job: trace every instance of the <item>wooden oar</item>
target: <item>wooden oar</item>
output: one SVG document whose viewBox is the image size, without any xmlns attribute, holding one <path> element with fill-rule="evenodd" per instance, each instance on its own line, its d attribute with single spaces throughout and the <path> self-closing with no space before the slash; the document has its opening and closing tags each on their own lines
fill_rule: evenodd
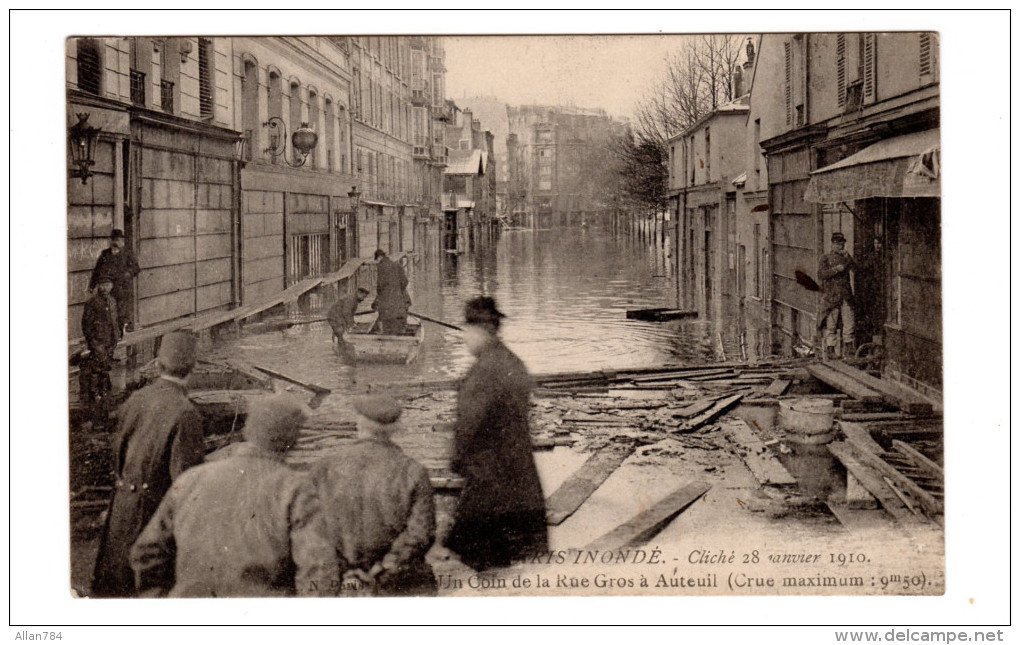
<svg viewBox="0 0 1020 645">
<path fill-rule="evenodd" d="M 435 319 L 413 312 L 409 311 L 408 315 L 443 326 L 459 331 L 463 331 L 463 328 L 440 320 Z"/>
<path fill-rule="evenodd" d="M 256 365 L 251 365 L 256 369 L 275 378 L 298 385 L 317 394 L 325 394 L 332 393 L 330 389 L 317 385 L 303 382 L 294 378 L 266 368 Z"/>
</svg>

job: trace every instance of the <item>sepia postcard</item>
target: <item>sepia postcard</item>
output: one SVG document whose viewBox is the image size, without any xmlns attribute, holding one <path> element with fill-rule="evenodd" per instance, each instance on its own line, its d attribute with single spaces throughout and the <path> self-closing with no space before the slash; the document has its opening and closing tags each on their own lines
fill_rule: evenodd
<svg viewBox="0 0 1020 645">
<path fill-rule="evenodd" d="M 945 20 L 909 12 L 869 23 L 867 12 L 846 12 L 846 27 L 781 17 L 691 28 L 680 11 L 652 28 L 526 29 L 491 35 L 495 14 L 477 13 L 478 28 L 443 28 L 440 11 L 419 24 L 344 21 L 345 12 L 309 13 L 319 19 L 273 33 L 272 12 L 253 12 L 244 29 L 147 21 L 106 28 L 85 19 L 61 35 L 63 78 L 45 78 L 62 88 L 62 220 L 45 249 L 60 260 L 67 298 L 52 316 L 63 323 L 56 355 L 68 449 L 65 551 L 48 553 L 65 577 L 53 592 L 81 625 L 113 606 L 152 612 L 151 598 L 217 598 L 195 623 L 218 623 L 217 602 L 235 623 L 262 623 L 239 598 L 375 598 L 384 608 L 429 598 L 436 612 L 415 622 L 468 622 L 462 600 L 520 598 L 543 611 L 580 599 L 656 609 L 644 618 L 586 614 L 578 623 L 788 624 L 943 624 L 936 607 L 953 606 L 952 623 L 989 625 L 1002 616 L 982 607 L 979 620 L 964 617 L 982 590 L 953 587 L 954 560 L 976 547 L 946 537 L 979 517 L 959 518 L 982 467 L 956 460 L 948 447 L 969 441 L 948 366 L 958 325 L 944 294 L 960 280 L 952 213 L 943 218 L 943 143 L 950 125 L 940 99 L 960 69 L 947 61 Z M 835 615 L 878 598 L 916 608 L 911 614 Z M 817 615 L 775 616 L 775 597 L 818 608 Z M 286 622 L 313 623 L 323 600 L 306 600 Z"/>
</svg>

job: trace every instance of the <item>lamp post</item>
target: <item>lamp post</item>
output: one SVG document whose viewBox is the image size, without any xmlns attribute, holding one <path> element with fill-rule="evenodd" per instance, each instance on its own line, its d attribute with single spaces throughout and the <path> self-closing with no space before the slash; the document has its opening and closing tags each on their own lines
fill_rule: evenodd
<svg viewBox="0 0 1020 645">
<path fill-rule="evenodd" d="M 359 192 L 356 185 L 352 186 L 352 190 L 348 192 L 348 196 L 350 200 L 351 208 L 352 211 L 356 216 L 357 214 L 361 194 L 360 190 Z"/>
<path fill-rule="evenodd" d="M 83 185 L 87 184 L 87 179 L 93 175 L 91 168 L 95 163 L 95 156 L 96 146 L 101 128 L 90 126 L 87 122 L 90 115 L 86 113 L 76 113 L 79 122 L 69 128 L 68 135 L 70 159 L 73 166 L 70 170 L 71 176 L 80 178 Z"/>
<path fill-rule="evenodd" d="M 299 162 L 291 162 L 285 154 L 287 141 L 286 136 L 286 125 L 280 117 L 275 116 L 263 123 L 263 127 L 278 128 L 283 131 L 283 136 L 279 138 L 279 145 L 267 147 L 264 152 L 274 157 L 283 156 L 287 165 L 297 168 L 304 165 L 308 156 L 317 145 L 318 135 L 305 121 L 292 135 L 291 140 L 292 147 L 301 155 Z"/>
</svg>

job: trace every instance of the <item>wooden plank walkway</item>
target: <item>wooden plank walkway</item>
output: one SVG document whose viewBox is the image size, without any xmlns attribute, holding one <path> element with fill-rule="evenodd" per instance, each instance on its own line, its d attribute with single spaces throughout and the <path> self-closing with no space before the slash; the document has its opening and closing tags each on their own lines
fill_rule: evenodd
<svg viewBox="0 0 1020 645">
<path fill-rule="evenodd" d="M 741 457 L 760 485 L 781 486 L 792 486 L 798 484 L 796 480 L 770 451 L 762 440 L 745 421 L 739 419 L 723 424 L 723 428 L 732 441 L 741 448 Z"/>
<path fill-rule="evenodd" d="M 547 522 L 551 525 L 559 525 L 577 510 L 633 452 L 633 447 L 629 450 L 618 450 L 595 453 L 546 499 L 546 512 Z"/>
<path fill-rule="evenodd" d="M 841 442 L 835 442 L 828 445 L 829 452 L 838 459 L 879 502 L 886 511 L 895 518 L 898 523 L 907 527 L 927 524 L 925 518 L 911 510 L 887 484 L 880 473 L 858 459 L 859 452 L 855 451 L 849 444 Z"/>
<path fill-rule="evenodd" d="M 621 525 L 585 546 L 584 550 L 610 550 L 638 546 L 645 543 L 666 527 L 676 517 L 711 489 L 711 485 L 701 481 L 693 481 L 680 487 L 645 511 L 640 513 Z"/>
<path fill-rule="evenodd" d="M 806 366 L 809 374 L 821 381 L 855 398 L 867 402 L 881 402 L 883 398 L 881 393 L 842 373 L 837 371 L 826 365 L 820 363 Z"/>
</svg>

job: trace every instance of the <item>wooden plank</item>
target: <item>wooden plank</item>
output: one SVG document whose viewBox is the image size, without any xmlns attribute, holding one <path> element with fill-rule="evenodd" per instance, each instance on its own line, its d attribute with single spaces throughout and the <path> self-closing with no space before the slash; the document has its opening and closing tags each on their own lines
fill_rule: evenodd
<svg viewBox="0 0 1020 645">
<path fill-rule="evenodd" d="M 888 478 L 913 500 L 917 502 L 926 513 L 932 516 L 942 515 L 944 511 L 943 504 L 894 467 L 886 462 L 878 455 L 867 451 L 855 450 L 855 454 L 861 462 Z"/>
<path fill-rule="evenodd" d="M 882 394 L 843 374 L 823 364 L 813 364 L 807 366 L 807 370 L 813 377 L 843 392 L 863 401 L 870 402 L 879 402 L 883 400 Z"/>
<path fill-rule="evenodd" d="M 885 450 L 871 436 L 866 425 L 842 420 L 836 423 L 846 437 L 848 443 L 852 444 L 855 448 L 876 454 L 881 454 Z"/>
<path fill-rule="evenodd" d="M 847 472 L 847 478 L 845 500 L 847 508 L 854 510 L 865 510 L 878 508 L 878 502 L 851 472 Z"/>
<path fill-rule="evenodd" d="M 546 500 L 546 517 L 549 525 L 558 525 L 575 512 L 597 489 L 633 452 L 632 448 L 628 450 L 619 450 L 595 453 L 552 494 Z"/>
<path fill-rule="evenodd" d="M 775 397 L 781 396 L 785 393 L 792 383 L 792 380 L 779 378 L 773 381 L 763 393 L 764 396 Z"/>
<path fill-rule="evenodd" d="M 746 395 L 742 393 L 733 395 L 718 401 L 710 408 L 704 412 L 688 420 L 683 424 L 671 432 L 678 433 L 689 432 L 719 416 L 739 401 Z"/>
<path fill-rule="evenodd" d="M 736 420 L 730 423 L 723 424 L 724 430 L 732 441 L 740 447 L 741 457 L 760 485 L 781 486 L 795 486 L 798 482 L 776 458 L 762 440 L 744 420 Z"/>
<path fill-rule="evenodd" d="M 919 394 L 897 383 L 877 378 L 863 371 L 839 361 L 825 361 L 824 365 L 828 368 L 851 378 L 871 389 L 878 392 L 885 401 L 906 412 L 916 415 L 930 415 L 933 411 L 932 402 L 924 398 Z"/>
<path fill-rule="evenodd" d="M 943 468 L 923 454 L 908 444 L 895 438 L 892 443 L 894 448 L 907 457 L 922 470 L 933 477 L 939 480 L 944 480 L 944 472 Z"/>
<path fill-rule="evenodd" d="M 666 380 L 685 379 L 693 377 L 712 376 L 726 374 L 733 374 L 733 370 L 729 369 L 714 369 L 712 370 L 695 370 L 691 371 L 680 370 L 645 376 L 634 377 L 628 380 L 638 383 L 652 382 Z"/>
<path fill-rule="evenodd" d="M 911 512 L 883 480 L 881 474 L 863 463 L 858 459 L 855 452 L 849 444 L 841 442 L 835 442 L 828 445 L 829 452 L 839 460 L 860 482 L 898 522 L 907 526 L 911 526 L 923 523 L 923 519 Z"/>
<path fill-rule="evenodd" d="M 289 382 L 309 390 L 317 394 L 326 394 L 331 393 L 331 389 L 301 381 L 295 378 L 258 365 L 251 365 L 257 370 L 265 373 L 273 377 L 284 381 Z"/>
<path fill-rule="evenodd" d="M 648 541 L 662 530 L 681 513 L 708 492 L 712 486 L 702 481 L 694 481 L 680 487 L 645 511 L 640 513 L 621 525 L 585 546 L 584 550 L 594 550 L 605 551 L 622 548 L 638 546 Z"/>
</svg>

